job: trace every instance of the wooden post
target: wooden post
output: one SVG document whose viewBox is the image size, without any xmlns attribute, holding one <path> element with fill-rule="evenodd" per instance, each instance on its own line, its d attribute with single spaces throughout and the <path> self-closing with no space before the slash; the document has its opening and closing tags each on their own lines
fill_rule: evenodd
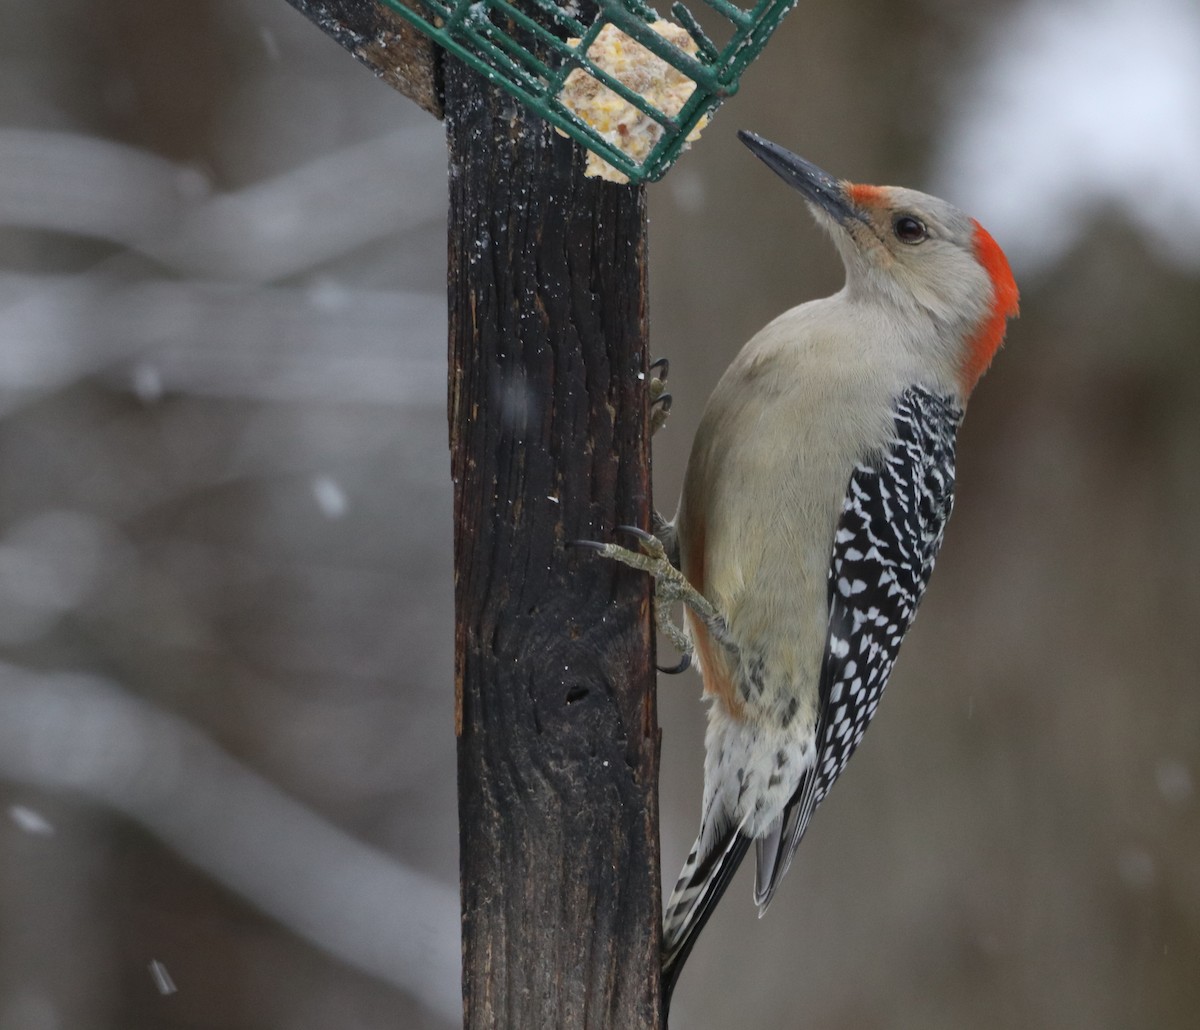
<svg viewBox="0 0 1200 1030">
<path fill-rule="evenodd" d="M 573 539 L 610 539 L 619 523 L 649 527 L 650 495 L 646 383 L 647 335 L 644 189 L 584 179 L 582 152 L 481 77 L 449 58 L 377 0 L 287 0 L 388 83 L 446 120 L 450 166 L 449 255 L 449 412 L 455 519 L 456 679 L 465 1024 L 466 1030 L 657 1030 L 661 1025 L 657 727 L 649 578 L 567 546 Z"/>
<path fill-rule="evenodd" d="M 440 71 L 440 49 L 397 13 L 375 0 L 286 0 L 387 83 L 439 118 L 442 114 Z M 404 0 L 410 8 L 416 0 Z"/>
<path fill-rule="evenodd" d="M 564 545 L 577 538 L 609 538 L 621 522 L 647 527 L 650 502 L 646 400 L 645 206 L 643 189 L 583 179 L 583 153 L 481 78 L 450 58 L 445 61 L 445 106 L 450 155 L 449 297 L 450 307 L 450 434 L 455 491 L 456 669 L 465 1021 L 467 1029 L 657 1028 L 660 1024 L 659 955 L 658 745 L 648 578 Z"/>
</svg>

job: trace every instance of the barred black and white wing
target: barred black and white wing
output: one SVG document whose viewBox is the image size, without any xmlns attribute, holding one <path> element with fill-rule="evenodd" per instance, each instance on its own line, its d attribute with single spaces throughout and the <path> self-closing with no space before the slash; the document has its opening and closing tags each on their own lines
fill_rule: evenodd
<svg viewBox="0 0 1200 1030">
<path fill-rule="evenodd" d="M 797 848 L 811 816 L 849 760 L 873 716 L 904 637 L 914 617 L 930 577 L 953 502 L 956 433 L 963 413 L 951 399 L 914 385 L 897 398 L 894 410 L 895 436 L 878 463 L 859 465 L 853 472 L 837 527 L 829 575 L 829 625 L 819 690 L 816 760 L 787 804 L 777 830 L 758 840 L 755 898 L 762 912 L 767 907 Z"/>
</svg>

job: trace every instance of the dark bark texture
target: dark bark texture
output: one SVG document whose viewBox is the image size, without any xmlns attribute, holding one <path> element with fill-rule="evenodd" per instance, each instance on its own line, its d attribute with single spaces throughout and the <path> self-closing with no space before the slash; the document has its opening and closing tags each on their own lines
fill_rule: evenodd
<svg viewBox="0 0 1200 1030">
<path fill-rule="evenodd" d="M 449 300 L 450 304 L 450 435 L 455 493 L 457 713 L 466 1028 L 646 1028 L 659 1026 L 658 750 L 648 578 L 566 545 L 578 538 L 605 539 L 623 522 L 647 527 L 650 502 L 646 408 L 645 210 L 643 189 L 583 179 L 583 153 L 457 62 L 446 59 L 446 105 L 450 160 Z"/>
<path fill-rule="evenodd" d="M 431 40 L 393 11 L 376 0 L 287 0 L 291 4 L 387 83 L 439 118 L 443 114 L 440 77 L 442 52 Z"/>
</svg>

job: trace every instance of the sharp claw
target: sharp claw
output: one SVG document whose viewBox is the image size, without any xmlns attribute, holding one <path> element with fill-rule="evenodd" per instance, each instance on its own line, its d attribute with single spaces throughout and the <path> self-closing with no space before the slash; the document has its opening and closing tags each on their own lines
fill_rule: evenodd
<svg viewBox="0 0 1200 1030">
<path fill-rule="evenodd" d="M 658 405 L 664 414 L 671 410 L 672 402 L 672 395 L 669 393 L 662 393 L 651 402 L 651 407 Z"/>
<path fill-rule="evenodd" d="M 670 364 L 669 359 L 664 357 L 656 360 L 649 365 L 649 370 L 652 372 L 661 368 L 661 373 L 656 377 L 661 381 L 665 382 L 668 377 Z"/>
<path fill-rule="evenodd" d="M 657 538 L 652 534 L 638 527 L 629 525 L 620 525 L 615 528 L 619 531 L 635 536 L 640 540 L 648 543 L 652 541 L 657 542 Z"/>
<path fill-rule="evenodd" d="M 664 674 L 671 675 L 681 674 L 691 667 L 691 655 L 684 653 L 679 662 L 675 667 L 667 667 L 656 665 L 656 670 Z"/>
<path fill-rule="evenodd" d="M 566 542 L 565 546 L 570 547 L 600 551 L 604 550 L 606 545 L 597 541 L 577 539 L 579 540 L 571 540 Z"/>
</svg>

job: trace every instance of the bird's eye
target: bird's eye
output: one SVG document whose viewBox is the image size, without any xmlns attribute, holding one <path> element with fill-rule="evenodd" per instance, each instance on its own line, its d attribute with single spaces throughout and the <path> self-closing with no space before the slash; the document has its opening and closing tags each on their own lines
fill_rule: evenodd
<svg viewBox="0 0 1200 1030">
<path fill-rule="evenodd" d="M 919 243 L 926 239 L 928 234 L 926 227 L 921 221 L 911 215 L 901 215 L 894 220 L 893 227 L 896 237 L 902 242 L 910 245 Z"/>
</svg>

